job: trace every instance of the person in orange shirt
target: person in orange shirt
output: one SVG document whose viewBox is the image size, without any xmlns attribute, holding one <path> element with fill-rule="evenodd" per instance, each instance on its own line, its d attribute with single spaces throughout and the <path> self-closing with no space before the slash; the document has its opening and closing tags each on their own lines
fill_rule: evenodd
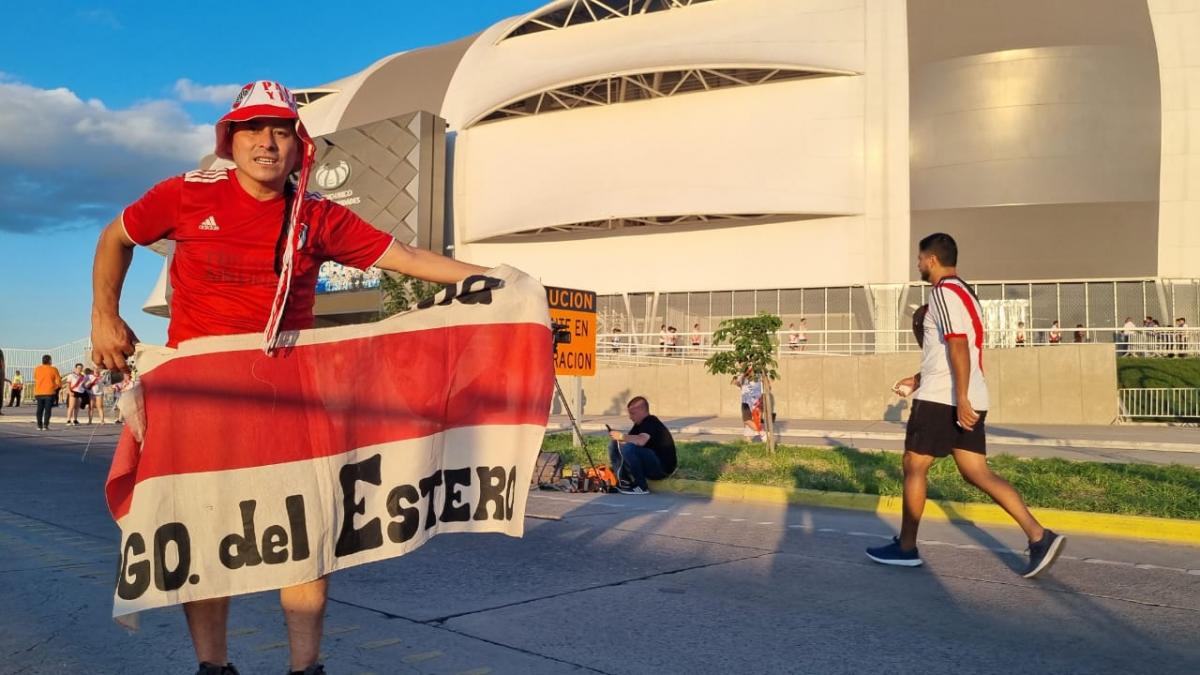
<svg viewBox="0 0 1200 675">
<path fill-rule="evenodd" d="M 62 385 L 62 378 L 57 368 L 53 366 L 51 356 L 47 354 L 42 357 L 42 365 L 35 368 L 34 373 L 36 409 L 36 419 L 39 430 L 48 430 L 51 409 L 54 402 Z"/>
</svg>

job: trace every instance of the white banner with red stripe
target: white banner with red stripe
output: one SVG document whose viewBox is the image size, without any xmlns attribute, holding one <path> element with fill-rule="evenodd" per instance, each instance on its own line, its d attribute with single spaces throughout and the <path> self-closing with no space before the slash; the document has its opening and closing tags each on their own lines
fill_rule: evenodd
<svg viewBox="0 0 1200 675">
<path fill-rule="evenodd" d="M 120 440 L 105 488 L 109 506 L 122 532 L 120 571 L 114 596 L 114 616 L 190 601 L 280 588 L 315 579 L 338 569 L 402 555 L 444 532 L 498 532 L 520 537 L 531 472 L 545 429 L 553 383 L 552 342 L 544 287 L 515 269 L 500 267 L 467 281 L 428 307 L 370 324 L 284 333 L 279 351 L 265 356 L 257 334 L 203 338 L 184 342 L 178 350 L 141 349 L 137 356 L 141 410 L 145 423 L 140 444 L 131 429 Z"/>
</svg>

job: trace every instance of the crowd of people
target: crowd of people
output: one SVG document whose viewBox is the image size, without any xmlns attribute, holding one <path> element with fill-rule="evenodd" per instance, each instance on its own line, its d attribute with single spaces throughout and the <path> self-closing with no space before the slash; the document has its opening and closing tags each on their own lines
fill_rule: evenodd
<svg viewBox="0 0 1200 675">
<path fill-rule="evenodd" d="M 379 286 L 382 272 L 377 268 L 373 268 L 363 271 L 331 262 L 327 262 L 322 264 L 319 270 L 317 282 L 317 293 L 377 288 Z"/>
<path fill-rule="evenodd" d="M 1117 336 L 1118 356 L 1155 356 L 1176 357 L 1195 356 L 1200 350 L 1200 341 L 1192 335 L 1185 317 L 1176 318 L 1173 326 L 1164 327 L 1152 316 L 1146 316 L 1139 326 L 1128 316 Z"/>
<path fill-rule="evenodd" d="M 699 355 L 703 354 L 706 343 L 706 335 L 699 323 L 694 323 L 689 333 L 680 333 L 676 327 L 665 323 L 660 325 L 658 344 L 654 352 L 660 355 L 668 356 Z M 652 344 L 641 348 L 635 336 L 625 334 L 621 328 L 617 327 L 612 329 L 609 336 L 608 347 L 612 353 L 645 353 L 649 349 L 653 349 Z M 785 334 L 789 351 L 804 351 L 808 342 L 808 328 L 806 318 L 801 318 L 798 326 L 796 322 L 790 323 Z"/>
<path fill-rule="evenodd" d="M 44 355 L 39 366 L 33 370 L 33 381 L 36 424 L 38 430 L 49 430 L 52 409 L 65 404 L 67 408 L 65 426 L 80 426 L 79 417 L 83 411 L 87 410 L 87 424 L 93 424 L 98 414 L 100 424 L 107 424 L 110 410 L 114 415 L 113 423 L 122 425 L 123 419 L 117 404 L 121 395 L 130 385 L 129 379 L 119 372 L 107 370 L 97 370 L 76 362 L 71 372 L 64 376 L 53 363 L 51 355 Z M 26 383 L 21 371 L 17 369 L 12 378 L 4 378 L 2 383 L 8 387 L 7 408 L 23 408 Z"/>
</svg>

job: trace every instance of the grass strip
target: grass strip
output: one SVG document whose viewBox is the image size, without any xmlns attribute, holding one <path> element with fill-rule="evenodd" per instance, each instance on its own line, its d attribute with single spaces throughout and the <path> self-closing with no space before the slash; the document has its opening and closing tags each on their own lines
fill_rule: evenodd
<svg viewBox="0 0 1200 675">
<path fill-rule="evenodd" d="M 1005 455 L 989 456 L 989 466 L 1015 486 L 1030 506 L 1078 511 L 1200 520 L 1200 469 L 1181 465 L 1158 465 L 1079 462 L 1060 459 L 1028 459 Z M 772 456 L 761 443 L 677 440 L 679 466 L 674 478 L 778 486 L 899 497 L 902 493 L 900 453 L 864 451 L 845 447 L 819 448 L 780 445 Z M 929 476 L 928 498 L 973 503 L 992 503 L 986 495 L 961 479 L 951 458 L 935 461 Z M 565 465 L 577 463 L 586 465 L 583 449 L 571 447 L 570 434 L 547 434 L 542 450 L 561 453 Z M 587 437 L 588 449 L 597 463 L 608 463 L 604 437 Z"/>
<path fill-rule="evenodd" d="M 1120 388 L 1200 388 L 1200 358 L 1128 357 L 1118 357 L 1117 362 L 1118 380 Z"/>
</svg>

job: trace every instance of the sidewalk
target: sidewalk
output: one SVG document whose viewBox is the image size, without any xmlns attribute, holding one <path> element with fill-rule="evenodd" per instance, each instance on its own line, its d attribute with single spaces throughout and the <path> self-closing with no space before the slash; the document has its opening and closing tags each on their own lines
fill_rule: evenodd
<svg viewBox="0 0 1200 675">
<path fill-rule="evenodd" d="M 1053 457 L 1081 461 L 1200 465 L 1200 428 L 1146 424 L 1113 425 L 1109 426 L 1000 424 L 988 426 L 989 450 L 997 454 L 1044 458 Z M 896 421 L 781 420 L 777 421 L 778 439 L 787 444 L 818 446 L 840 446 L 891 451 L 903 451 L 904 423 Z M 741 419 L 718 417 L 667 417 L 662 420 L 675 436 L 682 438 L 719 440 L 741 438 Z M 616 429 L 626 430 L 632 425 L 626 416 L 589 416 L 580 419 L 584 433 L 603 433 L 606 423 Z M 3 408 L 0 424 L 34 424 L 34 406 L 26 405 L 20 408 Z M 569 423 L 565 416 L 555 415 L 549 419 L 548 432 L 568 431 Z M 65 420 L 66 406 L 53 409 L 51 422 L 55 427 Z M 110 411 L 108 415 L 110 425 L 114 416 Z M 81 421 L 86 426 L 86 412 Z"/>
<path fill-rule="evenodd" d="M 989 450 L 999 454 L 1044 458 L 1053 457 L 1086 461 L 1200 465 L 1200 429 L 1194 427 L 1132 424 L 1119 426 L 998 424 L 987 427 Z M 786 444 L 839 446 L 894 451 L 903 451 L 904 421 L 779 420 L 776 425 L 779 439 Z M 717 417 L 666 417 L 661 420 L 678 437 L 691 439 L 712 438 L 741 438 L 741 419 Z M 604 432 L 606 423 L 616 429 L 626 430 L 632 425 L 626 416 L 585 416 L 580 421 L 584 433 Z M 548 429 L 554 431 L 569 430 L 569 421 L 564 415 L 551 416 Z"/>
</svg>

